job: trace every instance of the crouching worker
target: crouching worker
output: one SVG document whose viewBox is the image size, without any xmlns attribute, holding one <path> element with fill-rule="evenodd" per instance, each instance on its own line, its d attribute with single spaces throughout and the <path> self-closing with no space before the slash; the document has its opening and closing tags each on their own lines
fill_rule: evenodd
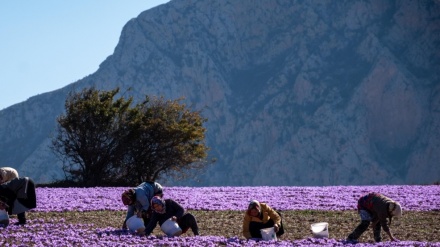
<svg viewBox="0 0 440 247">
<path fill-rule="evenodd" d="M 152 233 L 158 222 L 163 231 L 169 236 L 178 236 L 186 232 L 190 228 L 195 236 L 199 235 L 199 231 L 197 223 L 195 217 L 191 213 L 185 212 L 184 208 L 180 204 L 175 201 L 171 199 L 163 199 L 156 196 L 152 198 L 151 203 L 153 213 L 149 223 L 145 229 L 145 234 L 148 235 Z M 179 230 L 177 227 L 170 229 L 173 232 L 166 232 L 167 230 L 164 224 L 173 223 L 171 222 L 167 222 L 168 219 L 177 223 Z"/>
<path fill-rule="evenodd" d="M 268 205 L 264 203 L 261 203 L 253 199 L 249 204 L 244 216 L 243 225 L 243 235 L 246 239 L 255 238 L 262 238 L 261 232 L 260 230 L 265 228 L 274 227 L 277 237 L 279 237 L 284 234 L 284 228 L 282 222 L 282 218 L 279 212 L 278 212 L 273 209 Z"/>
<path fill-rule="evenodd" d="M 28 177 L 23 177 L 21 178 L 16 178 L 9 181 L 0 185 L 0 194 L 4 199 L 8 207 L 8 215 L 17 214 L 18 221 L 17 225 L 22 225 L 26 224 L 26 217 L 25 212 L 31 209 L 36 208 L 36 199 L 35 186 L 33 180 Z"/>
<path fill-rule="evenodd" d="M 388 217 L 390 226 L 393 217 L 400 217 L 402 213 L 401 205 L 400 204 L 385 196 L 378 193 L 369 193 L 358 200 L 357 208 L 361 221 L 360 223 L 348 237 L 347 241 L 353 242 L 357 242 L 362 233 L 366 232 L 371 222 L 373 231 L 374 239 L 377 243 L 381 241 L 381 227 L 385 231 L 392 241 L 398 241 L 392 234 L 387 221 Z"/>
<path fill-rule="evenodd" d="M 150 200 L 155 196 L 163 197 L 163 191 L 162 187 L 159 183 L 155 182 L 143 182 L 135 188 L 124 191 L 121 196 L 121 199 L 124 205 L 128 206 L 126 217 L 123 223 L 122 229 L 127 229 L 127 220 L 131 217 L 136 213 L 137 217 L 142 218 L 145 226 L 147 225 L 151 215 Z"/>
</svg>

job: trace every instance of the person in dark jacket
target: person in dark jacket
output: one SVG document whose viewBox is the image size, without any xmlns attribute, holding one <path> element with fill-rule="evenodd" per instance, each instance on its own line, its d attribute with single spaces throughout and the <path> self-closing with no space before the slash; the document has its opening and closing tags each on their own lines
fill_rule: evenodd
<svg viewBox="0 0 440 247">
<path fill-rule="evenodd" d="M 31 209 L 36 208 L 36 200 L 35 185 L 32 179 L 28 177 L 23 177 L 19 178 L 15 178 L 7 182 L 0 185 L 0 195 L 4 198 L 5 202 L 8 206 L 8 215 L 17 214 L 18 221 L 17 225 L 22 225 L 26 224 L 26 217 L 25 212 Z"/>
<path fill-rule="evenodd" d="M 144 182 L 134 188 L 124 191 L 121 196 L 121 199 L 124 205 L 128 206 L 126 217 L 123 223 L 122 229 L 127 229 L 126 221 L 135 214 L 140 218 L 142 218 L 145 226 L 147 225 L 152 213 L 150 206 L 150 201 L 154 196 L 158 196 L 163 197 L 163 192 L 162 185 L 156 182 Z"/>
<path fill-rule="evenodd" d="M 375 241 L 378 242 L 382 241 L 381 234 L 381 227 L 385 231 L 392 241 L 398 241 L 393 235 L 389 227 L 391 223 L 393 217 L 401 217 L 402 213 L 401 205 L 393 200 L 381 194 L 377 193 L 370 193 L 366 195 L 361 197 L 358 201 L 357 207 L 359 215 L 361 219 L 360 223 L 350 235 L 348 236 L 347 241 L 353 242 L 357 242 L 362 233 L 366 231 L 372 222 L 372 227 Z M 389 217 L 389 225 L 387 220 Z"/>
<path fill-rule="evenodd" d="M 175 201 L 171 199 L 163 199 L 160 197 L 156 196 L 152 198 L 151 203 L 153 213 L 149 223 L 148 224 L 145 229 L 145 234 L 149 236 L 159 222 L 160 227 L 167 220 L 171 218 L 172 220 L 177 222 L 179 226 L 182 230 L 182 234 L 186 232 L 190 227 L 194 235 L 199 235 L 199 231 L 196 219 L 191 213 L 185 212 L 184 208 L 180 204 Z"/>
<path fill-rule="evenodd" d="M 260 230 L 265 228 L 274 227 L 274 232 L 275 230 L 277 236 L 279 237 L 284 234 L 284 229 L 280 213 L 273 209 L 265 203 L 261 203 L 256 200 L 252 200 L 249 204 L 244 216 L 243 222 L 242 229 L 243 236 L 247 239 L 254 238 L 262 238 Z"/>
</svg>

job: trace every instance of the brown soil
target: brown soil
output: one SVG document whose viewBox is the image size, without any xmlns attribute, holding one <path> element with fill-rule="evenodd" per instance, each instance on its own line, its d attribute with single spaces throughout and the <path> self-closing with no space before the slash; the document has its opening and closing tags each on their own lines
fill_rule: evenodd
<svg viewBox="0 0 440 247">
<path fill-rule="evenodd" d="M 285 228 L 286 233 L 279 240 L 294 240 L 312 237 L 310 229 L 310 224 L 324 221 L 329 223 L 329 230 L 330 238 L 339 239 L 345 239 L 350 232 L 356 227 L 359 222 L 359 217 L 355 211 L 282 211 Z M 401 219 L 393 221 L 390 227 L 396 238 L 400 240 L 415 241 L 440 242 L 440 214 L 437 210 L 427 212 L 405 212 Z M 215 235 L 229 237 L 237 236 L 242 238 L 241 230 L 242 226 L 243 212 L 235 211 L 190 211 L 196 218 L 198 222 L 201 235 Z M 114 227 L 117 228 L 121 227 L 126 213 L 122 211 L 93 211 L 91 212 L 67 212 L 59 213 L 51 212 L 45 213 L 33 212 L 27 213 L 27 218 L 32 221 L 32 219 L 43 219 L 48 221 L 64 218 L 67 224 L 84 223 L 94 223 L 91 227 L 96 228 Z M 365 242 L 373 242 L 373 231 L 369 230 L 361 236 L 360 241 Z M 383 241 L 389 240 L 387 235 L 382 233 Z M 158 226 L 152 234 L 160 234 Z M 188 235 L 192 235 L 191 231 L 188 231 Z"/>
</svg>

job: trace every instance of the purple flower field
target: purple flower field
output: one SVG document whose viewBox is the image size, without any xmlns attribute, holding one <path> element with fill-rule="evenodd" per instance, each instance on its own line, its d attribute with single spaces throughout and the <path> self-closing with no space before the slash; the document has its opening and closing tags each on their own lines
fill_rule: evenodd
<svg viewBox="0 0 440 247">
<path fill-rule="evenodd" d="M 386 185 L 382 186 L 337 186 L 315 187 L 164 187 L 164 198 L 171 198 L 179 202 L 186 208 L 192 210 L 244 210 L 250 200 L 254 199 L 268 203 L 273 207 L 280 210 L 351 210 L 355 209 L 359 197 L 370 192 L 377 192 L 382 193 L 401 203 L 403 210 L 418 211 L 440 211 L 440 186 L 436 185 L 422 186 L 391 186 Z M 120 195 L 126 188 L 95 187 L 97 188 L 37 188 L 37 208 L 33 211 L 47 212 L 109 210 L 123 210 L 127 208 L 120 202 Z"/>
<path fill-rule="evenodd" d="M 25 226 L 10 226 L 0 230 L 2 237 L 0 240 L 0 246 L 104 246 L 108 247 L 119 246 L 189 246 L 187 247 L 222 246 L 234 247 L 243 246 L 281 246 L 359 246 L 363 247 L 378 246 L 403 247 L 416 246 L 433 246 L 440 247 L 440 242 L 432 243 L 411 241 L 389 242 L 384 242 L 376 244 L 370 243 L 359 243 L 355 245 L 345 242 L 344 240 L 308 238 L 300 240 L 290 241 L 266 241 L 246 240 L 235 237 L 228 238 L 220 236 L 173 237 L 157 236 L 140 237 L 132 234 L 127 231 L 113 228 L 89 230 L 94 226 L 91 224 L 66 224 L 63 222 L 45 222 L 41 220 L 34 220 Z M 20 244 L 8 244 L 8 239 L 15 239 L 20 241 Z"/>
<path fill-rule="evenodd" d="M 428 186 L 340 186 L 318 187 L 174 187 L 164 187 L 165 198 L 172 198 L 181 203 L 186 209 L 195 210 L 244 210 L 251 199 L 267 202 L 273 207 L 282 210 L 329 210 L 333 211 L 348 210 L 354 210 L 359 197 L 369 192 L 380 192 L 400 202 L 404 210 L 411 211 L 440 211 L 440 186 L 432 185 Z M 162 235 L 143 237 L 131 234 L 127 231 L 112 227 L 102 229 L 90 224 L 68 224 L 65 219 L 57 220 L 32 219 L 24 226 L 15 226 L 16 218 L 12 218 L 9 226 L 5 228 L 0 228 L 0 246 L 158 246 L 327 246 L 435 246 L 440 247 L 440 242 L 423 242 L 409 241 L 373 243 L 359 243 L 355 245 L 340 239 L 325 239 L 307 238 L 296 240 L 262 241 L 246 240 L 240 236 L 231 237 L 217 236 L 176 237 L 170 238 Z M 111 211 L 123 211 L 127 208 L 120 202 L 120 195 L 126 188 L 95 187 L 97 188 L 37 188 L 37 208 L 31 211 L 45 212 L 88 211 L 104 210 Z"/>
</svg>

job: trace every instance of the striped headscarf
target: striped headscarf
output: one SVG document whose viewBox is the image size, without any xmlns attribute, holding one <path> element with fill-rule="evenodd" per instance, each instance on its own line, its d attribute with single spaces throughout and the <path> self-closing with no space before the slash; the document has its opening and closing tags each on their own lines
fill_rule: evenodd
<svg viewBox="0 0 440 247">
<path fill-rule="evenodd" d="M 166 211 L 166 207 L 165 200 L 158 196 L 154 196 L 151 200 L 151 204 L 153 211 L 160 214 L 164 214 Z M 155 210 L 154 205 L 155 204 L 162 206 L 162 210 L 159 211 Z"/>
<path fill-rule="evenodd" d="M 250 215 L 250 211 L 253 209 L 259 210 L 258 211 L 260 216 L 261 214 L 261 208 L 260 204 L 257 200 L 253 200 L 249 202 L 247 213 Z"/>
</svg>

